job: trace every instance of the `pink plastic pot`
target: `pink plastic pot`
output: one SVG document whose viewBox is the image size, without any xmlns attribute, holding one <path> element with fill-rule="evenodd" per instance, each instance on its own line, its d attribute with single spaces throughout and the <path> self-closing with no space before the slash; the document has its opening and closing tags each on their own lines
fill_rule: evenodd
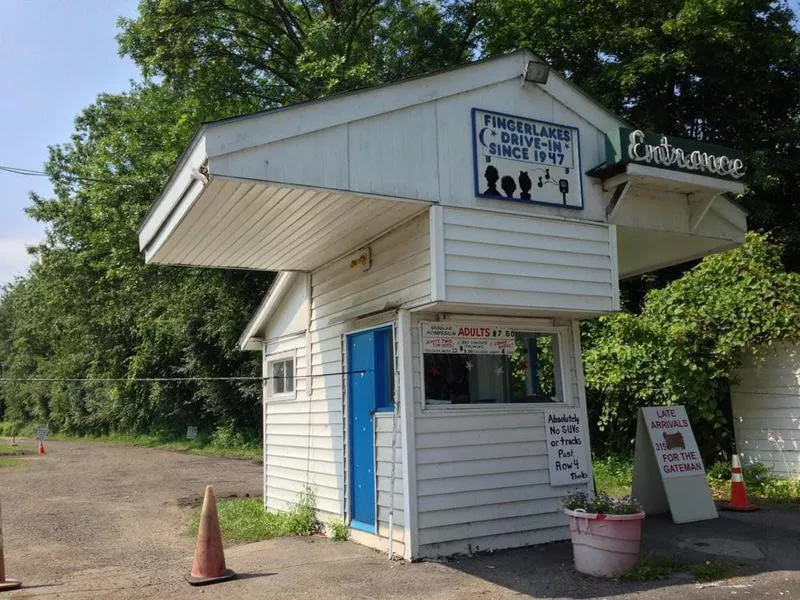
<svg viewBox="0 0 800 600">
<path fill-rule="evenodd" d="M 588 513 L 577 510 L 564 509 L 564 513 L 568 515 L 573 546 L 575 567 L 579 572 L 590 575 L 604 577 L 612 577 L 617 576 L 636 567 L 639 561 L 642 522 L 646 516 L 644 512 L 622 515 L 613 515 Z"/>
</svg>

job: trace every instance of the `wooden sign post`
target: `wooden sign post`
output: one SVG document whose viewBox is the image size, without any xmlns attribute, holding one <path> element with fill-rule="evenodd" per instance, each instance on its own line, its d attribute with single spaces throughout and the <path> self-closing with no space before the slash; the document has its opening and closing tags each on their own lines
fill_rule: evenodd
<svg viewBox="0 0 800 600">
<path fill-rule="evenodd" d="M 718 514 L 710 492 L 703 463 L 684 406 L 678 406 L 641 408 L 638 416 L 634 464 L 634 473 L 632 494 L 641 504 L 646 513 L 657 514 L 670 511 L 675 524 L 717 518 Z"/>
</svg>

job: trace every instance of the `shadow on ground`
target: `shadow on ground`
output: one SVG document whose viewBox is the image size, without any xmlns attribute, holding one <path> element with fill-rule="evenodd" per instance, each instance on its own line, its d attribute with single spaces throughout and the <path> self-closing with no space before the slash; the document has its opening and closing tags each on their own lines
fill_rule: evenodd
<svg viewBox="0 0 800 600">
<path fill-rule="evenodd" d="M 686 524 L 674 524 L 668 515 L 648 517 L 643 532 L 643 555 L 676 558 L 686 565 L 719 560 L 735 566 L 737 576 L 747 576 L 776 571 L 791 571 L 800 569 L 800 511 L 795 509 L 766 508 L 754 513 L 720 513 L 720 519 Z M 536 597 L 590 598 L 639 592 L 696 582 L 694 576 L 687 570 L 676 572 L 664 578 L 643 582 L 633 582 L 600 579 L 581 575 L 574 570 L 571 544 L 567 541 L 549 544 L 443 560 L 444 565 L 520 593 Z"/>
</svg>

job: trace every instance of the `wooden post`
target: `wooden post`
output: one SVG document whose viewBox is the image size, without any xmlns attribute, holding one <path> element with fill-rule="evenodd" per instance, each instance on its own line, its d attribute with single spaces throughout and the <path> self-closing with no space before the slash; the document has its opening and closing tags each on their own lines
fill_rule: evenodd
<svg viewBox="0 0 800 600">
<path fill-rule="evenodd" d="M 20 581 L 12 580 L 6 580 L 5 575 L 4 555 L 3 548 L 2 518 L 2 513 L 0 508 L 0 591 L 5 591 L 19 588 L 22 585 Z"/>
</svg>

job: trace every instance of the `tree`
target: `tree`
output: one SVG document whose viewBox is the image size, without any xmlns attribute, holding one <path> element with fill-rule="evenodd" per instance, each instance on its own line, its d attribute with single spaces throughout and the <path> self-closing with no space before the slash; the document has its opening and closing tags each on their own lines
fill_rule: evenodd
<svg viewBox="0 0 800 600">
<path fill-rule="evenodd" d="M 731 423 L 727 408 L 728 384 L 740 365 L 743 353 L 750 352 L 757 356 L 777 340 L 800 340 L 800 274 L 786 271 L 780 259 L 782 248 L 764 236 L 749 233 L 744 247 L 722 254 L 708 257 L 678 280 L 648 294 L 640 315 L 623 312 L 591 323 L 584 329 L 586 383 L 596 401 L 592 407 L 599 425 L 597 438 L 607 451 L 628 452 L 635 437 L 636 413 L 639 406 L 686 404 L 701 450 L 708 461 L 720 451 L 729 451 L 731 444 Z"/>
<path fill-rule="evenodd" d="M 786 243 L 785 259 L 790 268 L 800 271 L 800 202 L 797 196 L 800 156 L 800 38 L 795 28 L 795 15 L 785 0 L 667 0 L 646 3 L 639 0 L 496 0 L 487 4 L 480 30 L 488 53 L 496 54 L 527 45 L 633 125 L 664 134 L 694 138 L 741 148 L 748 156 L 747 192 L 740 200 L 750 212 L 752 228 L 773 232 Z"/>
<path fill-rule="evenodd" d="M 475 43 L 474 29 L 477 23 L 476 0 L 446 0 L 442 2 L 403 0 L 385 2 L 378 0 L 142 0 L 137 19 L 121 19 L 120 52 L 132 57 L 148 76 L 162 76 L 173 88 L 191 91 L 199 97 L 223 97 L 248 100 L 266 108 L 317 98 L 323 95 L 381 83 L 463 62 L 469 58 Z"/>
<path fill-rule="evenodd" d="M 46 241 L 37 248 L 39 259 L 27 276 L 8 287 L 2 300 L 0 357 L 6 377 L 119 379 L 99 384 L 80 382 L 43 382 L 7 385 L 4 390 L 5 411 L 16 419 L 36 420 L 57 429 L 77 432 L 118 430 L 135 431 L 183 427 L 187 424 L 258 429 L 261 386 L 220 381 L 163 382 L 133 382 L 133 378 L 204 377 L 226 375 L 259 376 L 259 357 L 236 351 L 236 340 L 271 279 L 270 274 L 145 266 L 139 252 L 136 229 L 199 120 L 230 107 L 204 104 L 164 86 L 144 83 L 126 94 L 103 95 L 79 116 L 71 143 L 52 148 L 47 170 L 55 184 L 56 198 L 33 197 L 30 215 L 48 225 Z"/>
</svg>

